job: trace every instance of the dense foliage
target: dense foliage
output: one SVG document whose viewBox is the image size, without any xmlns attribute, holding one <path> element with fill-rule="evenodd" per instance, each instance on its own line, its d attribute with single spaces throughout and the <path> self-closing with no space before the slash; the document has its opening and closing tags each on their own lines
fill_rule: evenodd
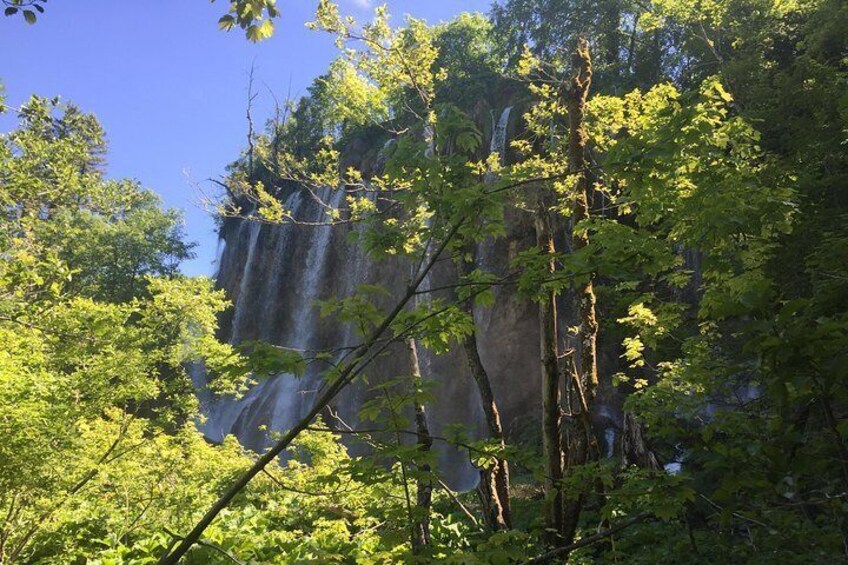
<svg viewBox="0 0 848 565">
<path fill-rule="evenodd" d="M 270 124 L 231 168 L 219 210 L 224 221 L 299 222 L 280 197 L 290 190 L 345 189 L 344 207 L 328 211 L 328 223 L 362 223 L 356 235 L 373 260 L 401 261 L 411 272 L 406 296 L 372 286 L 320 303 L 321 314 L 355 326 L 361 343 L 331 367 L 315 408 L 295 430 L 277 435 L 274 449 L 291 457 L 281 467 L 241 448 L 231 437 L 218 447 L 205 442 L 194 427 L 199 414 L 188 369 L 202 361 L 219 392 L 238 394 L 252 376 L 304 362 L 274 347 L 251 344 L 252 356 L 215 340 L 216 317 L 227 305 L 208 280 L 180 277 L 177 264 L 192 253 L 179 228 L 180 218 L 134 182 L 104 179 L 102 133 L 91 115 L 35 97 L 20 112 L 20 128 L 3 136 L 0 148 L 0 254 L 0 494 L 0 563 L 172 563 L 184 554 L 187 563 L 412 562 L 511 563 L 541 555 L 541 561 L 654 563 L 669 562 L 831 563 L 848 558 L 848 140 L 848 10 L 842 0 L 650 0 L 504 0 L 487 16 L 466 14 L 433 27 L 413 18 L 393 28 L 384 7 L 362 26 L 323 0 L 310 26 L 335 37 L 340 56 L 300 100 Z M 543 433 L 505 437 L 486 372 L 476 353 L 474 308 L 490 306 L 494 286 L 508 286 L 539 308 L 543 393 L 537 416 Z M 426 423 L 432 391 L 418 368 L 417 348 L 438 354 L 460 347 L 469 359 L 487 419 L 487 437 L 475 441 L 467 429 L 434 439 Z M 409 374 L 376 385 L 359 418 L 374 429 L 356 430 L 320 417 L 338 392 L 362 377 L 372 359 L 409 349 Z M 473 262 L 478 243 L 505 235 L 511 216 L 531 217 L 536 244 L 519 250 L 507 272 L 487 272 Z M 479 493 L 452 493 L 441 481 L 434 443 L 465 449 L 482 474 Z M 480 106 L 522 108 L 520 126 L 505 155 L 490 154 Z M 240 26 L 259 40 L 273 31 L 274 2 L 233 2 L 222 27 Z M 609 446 L 591 418 L 610 397 L 623 402 L 620 440 Z M 455 284 L 446 294 L 420 289 L 429 271 L 439 261 L 455 268 Z M 596 347 L 611 350 L 618 362 L 599 362 Z M 369 454 L 350 456 L 351 443 Z"/>
</svg>

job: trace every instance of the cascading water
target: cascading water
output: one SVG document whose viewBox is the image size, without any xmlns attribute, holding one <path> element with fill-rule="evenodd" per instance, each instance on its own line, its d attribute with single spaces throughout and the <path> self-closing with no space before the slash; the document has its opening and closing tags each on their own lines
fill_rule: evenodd
<svg viewBox="0 0 848 565">
<path fill-rule="evenodd" d="M 262 284 L 262 303 L 268 305 L 274 305 L 283 276 L 287 272 L 289 245 L 293 231 L 288 225 L 274 225 L 276 243 L 270 258 L 271 264 L 271 269 L 266 281 Z M 262 310 L 260 314 L 258 338 L 268 342 L 274 341 L 272 317 L 275 313 L 274 309 L 269 307 Z M 304 191 L 298 190 L 291 193 L 284 203 L 283 208 L 294 213 L 300 213 L 304 197 Z"/>
<path fill-rule="evenodd" d="M 331 226 L 316 226 L 274 225 L 276 240 L 271 257 L 272 265 L 263 281 L 253 281 L 258 266 L 256 257 L 258 230 L 251 231 L 233 319 L 232 344 L 239 344 L 247 334 L 285 347 L 304 352 L 312 348 L 317 322 L 312 302 L 318 298 L 327 265 L 327 250 L 332 230 Z M 315 370 L 301 377 L 288 374 L 275 375 L 256 384 L 241 399 L 227 398 L 213 399 L 207 392 L 204 404 L 206 420 L 201 428 L 210 439 L 219 441 L 227 434 L 236 434 L 248 448 L 261 449 L 268 443 L 265 428 L 282 431 L 292 426 L 309 407 L 310 392 L 317 387 Z M 339 207 L 344 197 L 344 190 L 325 189 L 313 199 L 301 190 L 294 191 L 283 204 L 297 220 L 314 224 L 325 221 L 327 208 Z M 246 295 L 252 290 L 260 295 L 262 307 L 258 317 Z M 307 252 L 301 265 L 293 264 L 294 244 Z M 280 327 L 274 315 L 284 311 L 285 323 Z M 294 292 L 279 292 L 283 287 Z"/>
<path fill-rule="evenodd" d="M 259 339 L 279 346 L 303 350 L 336 351 L 339 358 L 361 340 L 353 325 L 320 318 L 312 304 L 315 300 L 356 295 L 360 285 L 380 285 L 389 291 L 386 296 L 365 294 L 383 310 L 391 309 L 392 297 L 402 293 L 409 274 L 409 263 L 398 259 L 374 261 L 354 239 L 365 226 L 350 223 L 335 227 L 292 224 L 273 226 L 244 221 L 223 232 L 225 242 L 217 281 L 236 302 L 230 327 L 223 326 L 233 344 Z M 496 395 L 500 397 L 505 426 L 524 426 L 538 399 L 537 319 L 533 306 L 507 290 L 498 289 L 493 307 L 475 312 L 475 319 L 479 319 L 478 343 Z M 206 387 L 202 365 L 190 368 L 206 418 L 201 428 L 210 440 L 219 441 L 227 434 L 235 434 L 246 448 L 261 451 L 269 445 L 268 432 L 289 429 L 311 406 L 328 364 L 317 360 L 309 364 L 305 374 L 298 378 L 284 374 L 261 380 L 239 399 L 215 397 Z M 428 408 L 432 433 L 439 436 L 456 423 L 481 432 L 485 429 L 477 390 L 460 347 L 439 357 L 422 347 L 420 357 L 423 378 L 436 382 L 435 395 Z M 356 426 L 360 406 L 374 396 L 370 387 L 396 378 L 409 370 L 403 348 L 387 351 L 366 368 L 367 384 L 356 382 L 337 397 L 333 409 L 348 425 Z M 477 476 L 466 451 L 439 446 L 440 469 L 449 485 L 461 489 L 473 488 Z M 327 210 L 303 188 L 291 190 L 284 205 L 296 218 L 312 224 L 327 219 Z M 503 272 L 513 248 L 527 228 L 517 226 L 489 252 L 478 252 L 481 265 L 491 263 L 493 272 Z M 511 108 L 503 109 L 488 145 L 503 158 L 507 147 L 507 130 Z M 439 262 L 424 285 L 443 289 L 454 283 L 456 274 L 451 262 Z M 317 195 L 332 207 L 341 205 L 346 191 L 325 189 Z M 428 132 L 428 153 L 433 151 L 432 131 Z M 364 193 L 376 202 L 376 192 Z M 385 154 L 393 142 L 388 142 L 381 153 Z"/>
<path fill-rule="evenodd" d="M 492 134 L 489 152 L 491 154 L 498 154 L 498 160 L 500 164 L 504 163 L 506 155 L 507 143 L 507 129 L 512 106 L 508 106 L 502 112 L 497 122 L 494 119 L 494 114 L 492 114 Z M 488 170 L 485 176 L 485 182 L 491 182 L 495 180 L 497 176 L 493 170 Z"/>
<path fill-rule="evenodd" d="M 604 429 L 605 452 L 605 457 L 609 459 L 613 458 L 615 450 L 616 429 L 612 427 L 608 427 Z"/>
<path fill-rule="evenodd" d="M 490 147 L 490 153 L 498 153 L 499 155 L 500 162 L 503 163 L 506 155 L 507 143 L 507 129 L 512 106 L 508 106 L 503 110 L 497 123 L 494 127 Z"/>
<path fill-rule="evenodd" d="M 302 278 L 298 285 L 303 292 L 295 306 L 293 317 L 297 326 L 290 347 L 305 353 L 319 348 L 315 342 L 317 323 L 314 301 L 318 299 L 328 262 L 328 245 L 333 231 L 330 225 L 308 228 L 312 231 Z M 300 378 L 285 374 L 274 377 L 275 384 L 274 393 L 267 395 L 274 400 L 270 421 L 270 429 L 281 430 L 288 429 L 307 412 L 318 386 L 319 376 L 315 370 L 308 370 L 306 375 Z M 338 189 L 329 191 L 325 190 L 319 197 L 330 209 L 339 208 L 344 197 L 344 190 Z M 310 220 L 314 223 L 321 223 L 327 219 L 326 209 L 323 204 L 317 203 L 315 214 Z"/>
<path fill-rule="evenodd" d="M 215 258 L 213 261 L 214 274 L 213 276 L 217 278 L 218 274 L 220 273 L 222 260 L 226 246 L 226 242 L 223 238 L 219 238 L 217 242 L 216 249 Z"/>
<path fill-rule="evenodd" d="M 232 328 L 231 341 L 234 344 L 240 344 L 244 320 L 244 314 L 247 310 L 243 305 L 247 301 L 252 279 L 254 268 L 256 247 L 261 229 L 261 225 L 258 221 L 244 220 L 240 227 L 240 231 L 246 224 L 249 232 L 248 252 L 236 299 L 235 312 Z"/>
</svg>

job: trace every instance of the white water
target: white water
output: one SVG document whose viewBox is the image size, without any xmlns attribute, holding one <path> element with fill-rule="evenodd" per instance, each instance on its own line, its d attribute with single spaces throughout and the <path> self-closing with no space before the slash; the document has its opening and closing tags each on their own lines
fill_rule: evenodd
<svg viewBox="0 0 848 565">
<path fill-rule="evenodd" d="M 502 112 L 497 123 L 494 119 L 494 113 L 492 116 L 492 135 L 490 143 L 490 154 L 497 153 L 499 164 L 503 165 L 505 161 L 507 145 L 507 129 L 512 106 L 507 106 Z M 486 173 L 485 178 L 486 182 L 493 182 L 496 178 L 496 174 L 491 170 Z"/>
<path fill-rule="evenodd" d="M 276 313 L 271 306 L 276 305 L 278 292 L 283 276 L 286 272 L 286 267 L 290 266 L 289 257 L 290 253 L 289 244 L 293 230 L 290 226 L 282 225 L 277 225 L 273 227 L 276 233 L 276 243 L 271 258 L 271 270 L 266 281 L 262 283 L 262 304 L 270 305 L 261 312 L 258 339 L 273 343 L 276 336 L 272 335 L 273 324 L 270 318 Z M 298 190 L 291 193 L 284 203 L 284 209 L 292 212 L 295 218 L 300 211 L 304 198 L 304 191 Z"/>
<path fill-rule="evenodd" d="M 614 455 L 615 446 L 616 432 L 615 428 L 611 427 L 607 427 L 604 431 L 605 445 L 605 457 L 610 460 Z"/>
<path fill-rule="evenodd" d="M 305 352 L 313 346 L 317 322 L 313 304 L 320 294 L 328 263 L 328 248 L 333 229 L 329 226 L 277 226 L 276 241 L 271 258 L 272 266 L 265 279 L 255 285 L 253 280 L 258 267 L 257 261 L 258 223 L 252 222 L 250 228 L 247 257 L 243 269 L 233 320 L 232 344 L 240 343 L 248 327 L 255 327 L 259 338 L 273 343 L 281 338 L 286 341 L 281 346 Z M 301 377 L 289 374 L 279 374 L 257 383 L 241 398 L 215 398 L 204 386 L 206 381 L 202 366 L 192 366 L 192 379 L 201 390 L 200 396 L 206 418 L 200 429 L 214 442 L 233 432 L 249 446 L 257 449 L 267 444 L 267 430 L 288 430 L 308 409 L 312 393 L 317 386 L 314 370 Z M 296 219 L 312 223 L 328 221 L 327 209 L 302 191 L 294 191 L 284 204 Z M 344 198 L 344 190 L 324 189 L 318 196 L 332 208 L 340 206 Z M 274 314 L 288 311 L 292 313 L 287 317 L 295 326 L 282 328 L 279 335 L 272 335 Z M 306 230 L 305 257 L 296 255 L 291 246 L 296 230 Z M 261 309 L 256 320 L 256 310 L 246 296 L 252 286 L 259 286 Z M 288 303 L 279 304 L 281 286 L 285 281 L 295 293 L 283 293 Z M 303 265 L 293 264 L 293 257 L 303 257 Z M 297 281 L 287 281 L 286 277 L 296 275 Z"/>
<path fill-rule="evenodd" d="M 500 163 L 503 164 L 506 155 L 507 143 L 507 129 L 512 106 L 507 106 L 502 112 L 498 121 L 494 126 L 490 146 L 490 153 L 498 153 Z"/>
<path fill-rule="evenodd" d="M 242 224 L 239 229 L 239 237 L 246 223 L 249 231 L 249 237 L 248 252 L 239 286 L 239 290 L 236 300 L 231 339 L 232 344 L 239 344 L 241 340 L 241 334 L 243 323 L 243 317 L 246 310 L 245 305 L 252 278 L 254 267 L 254 260 L 259 234 L 261 230 L 261 225 L 258 221 L 242 220 Z"/>
<path fill-rule="evenodd" d="M 322 282 L 327 269 L 329 244 L 334 227 L 326 226 L 311 227 L 309 247 L 302 279 L 296 287 L 304 292 L 297 301 L 293 318 L 299 325 L 292 334 L 291 347 L 307 353 L 316 347 L 315 340 L 318 321 L 314 301 L 319 298 Z M 311 406 L 309 401 L 313 396 L 318 383 L 314 371 L 299 379 L 289 374 L 279 375 L 274 378 L 277 390 L 269 396 L 276 399 L 273 407 L 270 425 L 273 430 L 284 430 L 289 428 L 306 413 Z M 342 205 L 346 193 L 343 189 L 323 190 L 319 197 L 333 209 Z M 319 204 L 310 220 L 316 223 L 328 221 L 327 209 Z"/>
<path fill-rule="evenodd" d="M 427 146 L 424 154 L 426 158 L 431 159 L 435 154 L 435 131 L 433 126 L 428 124 L 424 128 L 424 141 L 426 142 Z"/>
</svg>

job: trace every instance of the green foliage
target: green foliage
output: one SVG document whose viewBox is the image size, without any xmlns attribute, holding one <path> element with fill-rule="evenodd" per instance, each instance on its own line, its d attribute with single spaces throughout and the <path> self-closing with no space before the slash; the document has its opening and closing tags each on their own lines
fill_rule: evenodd
<svg viewBox="0 0 848 565">
<path fill-rule="evenodd" d="M 247 39 L 253 42 L 257 42 L 270 38 L 274 32 L 274 19 L 281 15 L 276 5 L 276 0 L 237 0 L 230 2 L 228 12 L 218 20 L 220 30 L 229 31 L 237 26 L 243 30 Z"/>
<path fill-rule="evenodd" d="M 448 351 L 459 342 L 472 333 L 473 329 L 473 321 L 466 312 L 455 304 L 446 304 L 438 299 L 434 299 L 422 304 L 398 317 L 395 324 L 398 331 L 417 339 L 426 347 L 437 354 L 444 353 Z"/>
<path fill-rule="evenodd" d="M 37 14 L 43 14 L 45 9 L 44 6 L 47 0 L 3 0 L 2 4 L 5 6 L 4 11 L 4 15 L 8 17 L 20 14 L 28 24 L 34 24 L 37 20 Z"/>
<path fill-rule="evenodd" d="M 455 105 L 467 111 L 472 111 L 477 103 L 488 98 L 494 89 L 498 88 L 502 83 L 500 72 L 504 63 L 496 54 L 491 21 L 480 14 L 462 13 L 449 22 L 435 26 L 432 30 L 434 37 L 434 46 L 439 52 L 433 66 L 445 70 L 436 91 L 436 97 L 441 102 Z"/>
<path fill-rule="evenodd" d="M 177 517 L 167 505 L 182 506 L 186 502 L 165 495 L 165 486 L 180 469 L 176 464 L 194 456 L 212 462 L 215 458 L 189 421 L 197 415 L 197 403 L 184 363 L 204 358 L 211 367 L 235 353 L 215 339 L 217 316 L 228 304 L 208 279 L 184 279 L 176 274 L 176 261 L 187 256 L 190 246 L 183 242 L 177 213 L 158 209 L 158 200 L 129 181 L 104 181 L 99 168 L 104 147 L 101 128 L 90 115 L 35 97 L 20 112 L 21 127 L 3 136 L 0 148 L 0 194 L 4 219 L 0 233 L 0 252 L 6 259 L 0 267 L 0 408 L 3 440 L 0 444 L 0 502 L 6 518 L 0 527 L 7 562 L 56 562 L 51 556 L 66 556 L 69 563 L 95 550 L 73 540 L 95 539 L 139 526 L 154 514 Z M 224 388 L 237 388 L 243 373 L 220 379 Z M 216 471 L 206 466 L 207 475 L 222 477 L 233 474 L 220 465 Z M 232 458 L 223 454 L 221 464 Z"/>
<path fill-rule="evenodd" d="M 334 36 L 341 55 L 290 111 L 254 140 L 251 157 L 234 164 L 222 213 L 239 216 L 253 204 L 260 221 L 297 221 L 280 201 L 291 185 L 346 187 L 345 208 L 327 212 L 327 222 L 360 221 L 359 242 L 371 256 L 409 267 L 411 281 L 441 245 L 454 261 L 472 264 L 475 243 L 505 235 L 505 216 L 522 217 L 539 205 L 534 190 L 556 195 L 548 207 L 559 229 L 571 212 L 576 176 L 568 167 L 567 53 L 578 35 L 589 34 L 597 88 L 586 109 L 593 205 L 591 219 L 561 229 L 589 238 L 584 248 L 553 254 L 523 243 L 510 250 L 508 274 L 472 269 L 451 288 L 424 290 L 389 326 L 386 341 L 413 340 L 436 355 L 450 351 L 476 329 L 466 304 L 492 305 L 495 285 L 507 281 L 528 299 L 562 295 L 591 279 L 596 286 L 602 342 L 610 344 L 601 379 L 608 395 L 616 385 L 659 467 L 613 459 L 570 464 L 564 481 L 570 502 L 584 495 L 580 537 L 644 512 L 650 517 L 608 540 L 571 553 L 570 562 L 830 562 L 844 555 L 848 441 L 848 252 L 846 47 L 848 12 L 839 0 L 586 1 L 508 0 L 494 7 L 492 18 L 466 14 L 433 28 L 411 18 L 395 29 L 383 7 L 362 27 L 323 0 L 311 26 Z M 251 374 L 304 373 L 306 361 L 297 353 L 263 343 L 247 343 L 238 351 L 215 340 L 216 317 L 227 305 L 207 280 L 178 277 L 177 263 L 190 255 L 175 215 L 135 183 L 102 179 L 103 134 L 93 117 L 36 97 L 21 111 L 21 125 L 0 143 L 0 254 L 0 479 L 0 557 L 12 562 L 151 563 L 254 458 L 228 438 L 221 447 L 206 444 L 191 424 L 199 414 L 185 363 L 204 363 L 218 392 L 239 394 Z M 343 430 L 370 453 L 354 457 L 320 420 L 299 437 L 286 464 L 258 477 L 209 528 L 187 563 L 227 563 L 225 552 L 251 562 L 381 562 L 512 563 L 541 552 L 540 483 L 544 478 L 534 435 L 523 449 L 457 429 L 429 439 L 464 450 L 478 468 L 506 458 L 513 474 L 514 531 L 482 532 L 466 514 L 480 514 L 472 495 L 435 492 L 429 546 L 412 555 L 409 526 L 421 518 L 411 486 L 440 476 L 437 450 L 422 449 L 409 414 L 434 398 L 434 383 L 402 375 L 374 386 L 358 417 L 374 430 Z M 487 152 L 478 109 L 503 103 L 503 70 L 522 79 L 514 98 L 531 97 L 507 163 Z M 352 326 L 364 338 L 382 324 L 394 296 L 380 286 L 362 286 L 352 295 L 319 302 L 321 315 Z M 232 2 L 222 28 L 241 27 L 253 41 L 271 35 L 274 2 Z M 366 167 L 352 147 L 391 140 Z M 584 423 L 571 414 L 563 434 L 570 440 Z M 679 463 L 680 473 L 661 469 L 666 462 Z"/>
</svg>

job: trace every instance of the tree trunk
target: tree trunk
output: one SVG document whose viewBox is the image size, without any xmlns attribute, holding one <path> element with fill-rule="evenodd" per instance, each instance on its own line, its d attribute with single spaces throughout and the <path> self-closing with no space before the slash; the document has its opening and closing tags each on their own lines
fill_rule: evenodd
<svg viewBox="0 0 848 565">
<path fill-rule="evenodd" d="M 484 512 L 486 524 L 494 531 L 511 528 L 508 461 L 498 456 L 490 465 L 480 470 L 480 481 L 478 492 Z M 464 339 L 463 345 L 471 373 L 477 386 L 490 437 L 500 444 L 501 449 L 505 448 L 504 434 L 501 419 L 488 374 L 480 358 L 476 338 L 476 330 Z M 460 274 L 464 276 L 470 274 L 474 262 L 468 262 L 462 257 L 459 261 Z M 463 305 L 467 314 L 473 318 L 473 298 L 467 298 Z"/>
<path fill-rule="evenodd" d="M 415 418 L 417 438 L 417 443 L 419 447 L 420 459 L 417 464 L 417 488 L 416 511 L 414 516 L 412 545 L 415 553 L 430 543 L 430 513 L 432 498 L 432 486 L 431 467 L 429 463 L 429 458 L 433 440 L 429 430 L 425 407 L 417 398 L 415 404 Z M 414 391 L 417 396 L 422 392 L 422 380 L 415 339 L 409 338 L 407 342 L 410 369 Z"/>
<path fill-rule="evenodd" d="M 587 140 L 584 121 L 585 104 L 588 96 L 592 73 L 591 61 L 586 40 L 580 40 L 577 50 L 572 56 L 572 62 L 575 67 L 575 74 L 573 78 L 569 95 L 569 170 L 577 176 L 574 201 L 572 211 L 573 230 L 572 235 L 572 250 L 578 251 L 588 245 L 589 241 L 587 232 L 575 228 L 577 224 L 590 218 L 589 203 L 589 177 L 585 155 Z M 579 333 L 579 361 L 578 368 L 581 384 L 589 407 L 593 403 L 598 382 L 596 345 L 598 329 L 596 314 L 596 300 L 593 288 L 592 275 L 576 286 L 577 309 L 580 320 Z"/>
<path fill-rule="evenodd" d="M 548 542 L 558 546 L 562 541 L 561 537 L 563 530 L 563 496 L 562 492 L 563 460 L 561 423 L 562 413 L 560 403 L 560 375 L 558 359 L 556 293 L 552 291 L 540 299 L 538 309 L 542 379 L 542 433 L 543 453 L 545 461 L 545 492 L 544 509 Z M 542 252 L 551 255 L 548 267 L 551 276 L 555 271 L 555 264 L 553 256 L 555 249 L 549 206 L 543 194 L 539 201 L 535 217 L 535 226 L 537 245 Z"/>
<path fill-rule="evenodd" d="M 641 424 L 633 413 L 629 412 L 625 412 L 624 419 L 622 449 L 622 455 L 625 462 L 629 464 L 634 464 L 641 468 L 656 469 L 660 469 L 661 467 L 655 455 L 649 447 L 644 437 L 643 429 Z"/>
<path fill-rule="evenodd" d="M 585 129 L 585 108 L 592 76 L 592 67 L 587 40 L 580 39 L 571 60 L 574 71 L 571 81 L 568 103 L 569 133 L 568 153 L 569 171 L 576 176 L 572 213 L 572 250 L 576 252 L 588 245 L 589 241 L 587 232 L 577 227 L 579 223 L 589 219 L 589 175 L 586 157 L 587 135 Z M 578 279 L 575 285 L 575 308 L 578 315 L 576 373 L 573 384 L 579 404 L 578 409 L 584 422 L 589 420 L 587 412 L 593 409 L 598 380 L 596 344 L 598 329 L 596 314 L 596 299 L 591 275 L 582 280 Z M 584 425 L 569 441 L 568 468 L 583 464 L 592 459 L 594 438 L 591 427 Z M 582 507 L 583 498 L 582 494 L 568 503 L 565 509 L 563 536 L 566 544 L 573 541 Z"/>
</svg>

